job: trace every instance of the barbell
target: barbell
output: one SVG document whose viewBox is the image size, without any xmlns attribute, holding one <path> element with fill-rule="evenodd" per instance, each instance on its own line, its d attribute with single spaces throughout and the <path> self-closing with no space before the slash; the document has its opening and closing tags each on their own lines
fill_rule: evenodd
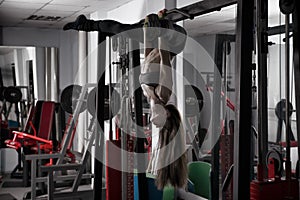
<svg viewBox="0 0 300 200">
<path fill-rule="evenodd" d="M 200 90 L 196 87 L 192 85 L 187 85 L 185 88 L 185 97 L 186 115 L 190 117 L 198 114 L 202 110 L 203 106 L 203 95 Z M 120 95 L 117 90 L 111 87 L 111 96 L 109 93 L 109 86 L 105 85 L 102 90 L 104 97 L 104 119 L 107 120 L 109 119 L 109 115 L 112 117 L 116 115 L 119 111 L 121 106 L 121 99 Z M 74 84 L 75 85 L 70 85 L 65 88 L 62 92 L 61 97 L 61 105 L 63 110 L 72 115 L 74 111 L 80 99 L 79 100 L 82 90 L 82 86 Z M 94 87 L 89 93 L 85 94 L 80 111 L 80 113 L 86 110 L 93 116 L 95 115 L 96 111 L 96 99 L 98 87 Z M 109 97 L 109 96 L 111 97 L 111 103 Z"/>
<path fill-rule="evenodd" d="M 97 92 L 98 88 L 97 87 L 93 88 L 90 92 L 85 94 L 84 98 L 81 100 L 79 99 L 82 92 L 82 86 L 74 84 L 75 85 L 70 85 L 68 86 L 62 91 L 61 96 L 61 105 L 63 110 L 70 114 L 73 114 L 77 105 L 78 105 L 79 101 L 82 101 L 82 105 L 80 109 L 80 113 L 86 110 L 93 116 L 95 115 L 96 111 L 96 104 Z M 109 112 L 111 112 L 111 117 L 115 116 L 119 111 L 120 109 L 120 96 L 118 92 L 112 87 L 111 90 L 111 105 L 109 105 L 109 86 L 105 85 L 101 91 L 104 95 L 104 111 L 103 115 L 105 120 L 109 120 Z"/>
</svg>

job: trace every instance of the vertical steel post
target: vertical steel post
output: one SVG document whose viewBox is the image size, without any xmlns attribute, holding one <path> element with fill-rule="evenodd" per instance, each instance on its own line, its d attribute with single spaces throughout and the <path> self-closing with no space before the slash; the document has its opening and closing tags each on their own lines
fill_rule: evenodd
<svg viewBox="0 0 300 200">
<path fill-rule="evenodd" d="M 299 62 L 300 58 L 299 49 L 300 44 L 299 37 L 299 19 L 300 3 L 299 1 L 295 1 L 296 6 L 292 16 L 293 24 L 294 28 L 293 29 L 293 56 L 294 68 L 295 86 L 295 90 L 296 108 L 297 112 L 296 113 L 297 127 L 297 131 L 298 151 L 298 166 L 300 163 L 299 164 L 300 157 L 300 111 L 299 113 L 300 105 L 300 69 Z M 298 177 L 300 173 L 300 166 L 298 169 Z"/>
<path fill-rule="evenodd" d="M 220 99 L 222 80 L 218 78 L 221 77 L 219 74 L 222 74 L 223 58 L 223 45 L 224 41 L 222 41 L 222 38 L 218 35 L 216 36 L 215 51 L 215 58 L 216 68 L 214 68 L 214 77 L 213 100 L 213 109 L 212 114 L 213 112 L 212 121 L 212 137 L 215 137 L 211 140 L 214 142 L 216 141 L 215 145 L 213 146 L 212 153 L 212 158 L 211 162 L 212 166 L 212 175 L 211 173 L 212 179 L 212 186 L 211 184 L 212 189 L 211 196 L 212 200 L 218 200 L 219 198 L 219 174 L 220 164 L 219 162 L 220 158 L 219 154 L 220 146 L 219 138 L 218 138 L 221 132 L 220 122 L 221 106 L 221 97 Z"/>
<path fill-rule="evenodd" d="M 285 74 L 285 87 L 286 103 L 285 107 L 286 109 L 285 113 L 286 125 L 286 159 L 285 163 L 286 173 L 286 179 L 289 181 L 291 178 L 291 166 L 290 147 L 290 133 L 291 135 L 290 128 L 290 115 L 289 117 L 290 109 L 289 101 L 290 97 L 290 67 L 289 63 L 290 59 L 289 57 L 290 53 L 289 48 L 290 47 L 289 42 L 289 24 L 290 14 L 286 14 L 285 17 L 285 36 L 286 40 L 285 47 L 285 69 L 286 67 Z"/>
<path fill-rule="evenodd" d="M 251 93 L 252 83 L 252 62 L 253 40 L 253 19 L 254 1 L 252 0 L 247 1 L 243 0 L 238 0 L 237 13 L 236 43 L 236 108 L 235 113 L 236 111 L 234 142 L 234 163 L 233 186 L 233 199 L 250 199 L 250 163 L 251 127 L 251 120 L 252 116 L 251 103 L 252 91 Z"/>
<path fill-rule="evenodd" d="M 36 199 L 36 171 L 37 173 L 36 169 L 37 171 L 36 167 L 37 161 L 36 159 L 33 159 L 31 163 L 31 188 L 32 188 L 31 193 L 31 199 L 34 200 Z"/>
<path fill-rule="evenodd" d="M 48 176 L 47 181 L 48 186 L 47 190 L 48 194 L 47 200 L 53 200 L 54 198 L 54 192 L 55 190 L 54 183 L 55 185 L 54 181 L 53 172 L 52 170 L 48 172 Z"/>
<path fill-rule="evenodd" d="M 51 101 L 51 87 L 52 89 L 51 82 L 51 49 L 50 47 L 46 47 L 45 50 L 45 93 L 46 97 L 45 95 L 45 100 L 50 101 Z"/>
<path fill-rule="evenodd" d="M 51 80 L 51 101 L 58 102 L 59 100 L 59 93 L 58 89 L 59 85 L 59 76 L 58 59 L 58 48 L 52 47 L 50 49 L 50 60 Z"/>
<path fill-rule="evenodd" d="M 97 99 L 96 110 L 97 118 L 99 125 L 100 130 L 99 131 L 97 126 L 96 128 L 95 147 L 95 154 L 96 154 L 100 156 L 95 156 L 94 163 L 94 175 L 95 173 L 94 180 L 94 200 L 101 200 L 102 198 L 102 183 L 103 163 L 100 161 L 103 161 L 104 141 L 104 114 L 103 116 L 104 110 L 104 96 L 103 89 L 105 85 L 105 66 L 106 60 L 105 62 L 106 54 L 106 45 L 101 44 L 102 42 L 106 40 L 106 36 L 99 33 L 98 42 L 99 46 L 98 53 L 98 72 L 97 72 L 99 80 L 98 85 Z M 101 134 L 103 135 L 98 135 Z"/>
<path fill-rule="evenodd" d="M 268 149 L 268 93 L 267 86 L 268 84 L 267 69 L 268 37 L 267 31 L 268 27 L 268 1 L 262 0 L 256 0 L 256 42 L 258 74 L 258 134 L 258 150 L 259 155 L 258 158 L 258 180 L 261 181 L 265 178 L 267 178 L 267 167 L 265 161 Z"/>
<path fill-rule="evenodd" d="M 16 65 L 12 64 L 12 74 L 13 82 L 13 86 L 16 86 L 17 85 L 16 76 L 16 71 L 15 66 Z"/>
<path fill-rule="evenodd" d="M 85 70 L 87 67 L 87 37 L 88 33 L 83 31 L 79 31 L 78 34 L 78 64 L 79 62 L 78 69 L 77 69 L 79 73 L 78 79 L 78 83 L 81 85 L 85 85 L 87 82 L 87 70 Z M 79 115 L 77 127 L 76 128 L 78 132 L 85 132 L 85 131 L 87 127 L 86 117 L 87 117 L 86 113 L 82 113 L 84 114 Z M 84 134 L 78 134 L 77 137 L 77 149 L 83 149 L 84 144 L 85 146 Z"/>
</svg>

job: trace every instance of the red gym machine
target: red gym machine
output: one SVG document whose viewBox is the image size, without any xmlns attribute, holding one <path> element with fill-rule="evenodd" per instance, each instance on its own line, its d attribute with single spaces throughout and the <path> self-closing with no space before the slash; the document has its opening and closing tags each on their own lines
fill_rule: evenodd
<svg viewBox="0 0 300 200">
<path fill-rule="evenodd" d="M 53 102 L 43 102 L 41 111 L 39 127 L 38 131 L 36 131 L 36 129 L 31 121 L 28 122 L 33 131 L 34 135 L 27 132 L 15 131 L 13 131 L 14 137 L 12 140 L 7 140 L 6 143 L 8 147 L 16 149 L 16 150 L 22 147 L 22 146 L 29 147 L 33 150 L 37 151 L 38 143 L 43 143 L 43 144 L 52 146 L 53 144 L 52 140 L 50 140 L 51 136 L 51 132 L 53 119 L 55 108 L 55 103 Z M 41 149 L 45 148 L 42 146 L 40 146 L 40 150 Z"/>
<path fill-rule="evenodd" d="M 18 153 L 18 164 L 14 171 L 22 169 L 21 164 L 23 159 L 23 174 L 22 172 L 23 181 L 22 185 L 27 187 L 29 183 L 28 180 L 29 175 L 28 166 L 29 163 L 25 161 L 23 155 L 41 152 L 45 149 L 53 147 L 53 143 L 52 139 L 54 139 L 52 133 L 52 126 L 54 121 L 55 103 L 51 102 L 38 101 L 35 106 L 31 107 L 27 121 L 24 127 L 23 131 L 13 131 L 14 136 L 13 139 L 8 140 L 4 141 L 7 147 L 15 149 Z"/>
</svg>

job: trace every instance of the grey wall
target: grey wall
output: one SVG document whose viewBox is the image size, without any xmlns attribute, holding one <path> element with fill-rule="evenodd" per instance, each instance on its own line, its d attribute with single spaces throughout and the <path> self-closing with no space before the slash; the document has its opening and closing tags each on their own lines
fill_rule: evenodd
<svg viewBox="0 0 300 200">
<path fill-rule="evenodd" d="M 207 52 L 212 58 L 213 60 L 215 53 L 215 43 L 216 35 L 214 34 L 210 35 L 205 35 L 198 37 L 195 38 L 195 39 Z"/>
</svg>

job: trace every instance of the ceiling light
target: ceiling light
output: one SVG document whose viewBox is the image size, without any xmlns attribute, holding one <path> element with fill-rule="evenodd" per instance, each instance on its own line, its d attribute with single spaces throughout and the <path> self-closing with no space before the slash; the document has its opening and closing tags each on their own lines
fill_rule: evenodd
<svg viewBox="0 0 300 200">
<path fill-rule="evenodd" d="M 45 21 L 57 21 L 61 19 L 61 17 L 59 16 L 50 16 L 36 15 L 32 15 L 30 16 L 25 20 L 30 20 Z"/>
</svg>

